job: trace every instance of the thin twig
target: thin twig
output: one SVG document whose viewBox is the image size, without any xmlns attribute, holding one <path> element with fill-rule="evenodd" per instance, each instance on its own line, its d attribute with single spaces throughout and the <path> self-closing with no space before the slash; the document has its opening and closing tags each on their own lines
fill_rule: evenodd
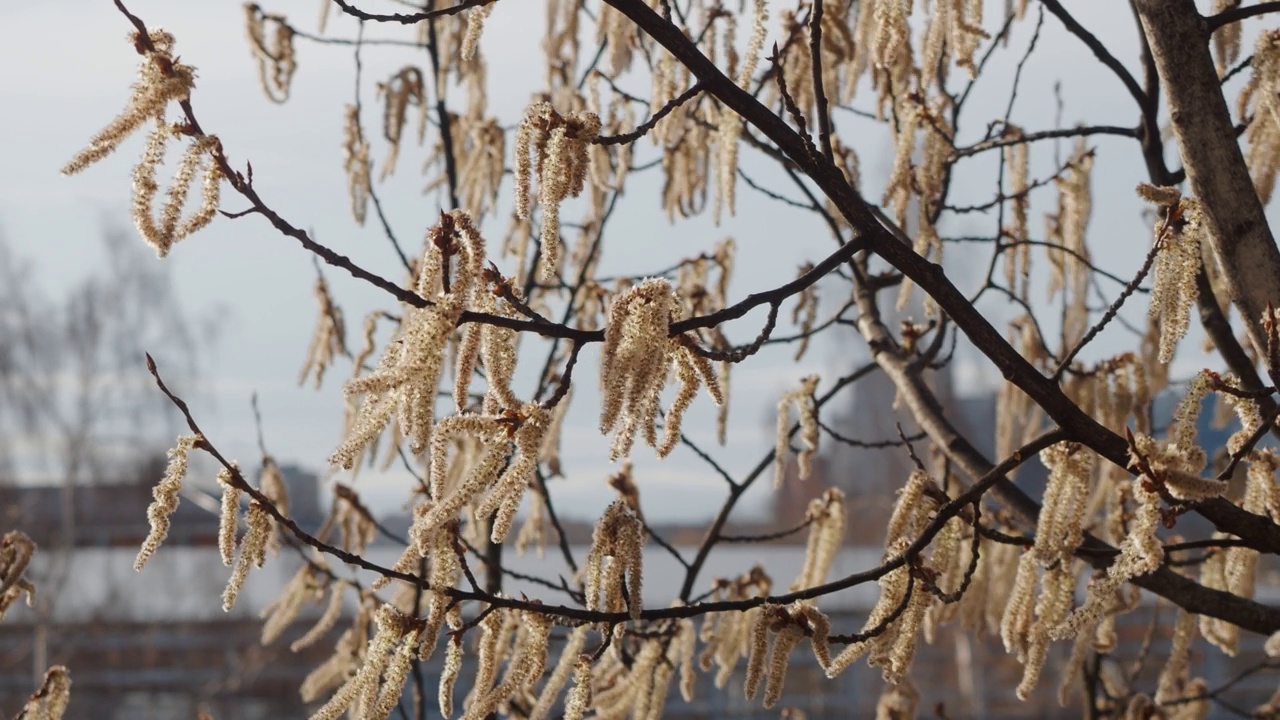
<svg viewBox="0 0 1280 720">
<path fill-rule="evenodd" d="M 1106 326 L 1116 316 L 1125 302 L 1138 288 L 1149 272 L 1157 256 L 1163 247 L 1163 240 L 1170 225 L 1169 220 L 1166 219 L 1144 260 L 1143 264 L 1132 280 L 1127 284 L 1101 317 L 1085 334 L 1060 361 L 1052 376 L 1055 380 L 1060 379 L 1073 360 Z"/>
<path fill-rule="evenodd" d="M 343 0 L 332 0 L 336 5 L 345 13 L 361 20 L 385 23 L 396 23 L 409 25 L 457 14 L 472 8 L 478 8 L 496 1 L 494 0 L 460 0 L 454 5 L 437 10 L 429 10 L 417 13 L 401 14 L 383 14 L 369 13 L 361 10 Z"/>
<path fill-rule="evenodd" d="M 702 88 L 701 83 L 696 83 L 678 96 L 669 101 L 642 124 L 636 127 L 633 131 L 612 136 L 600 136 L 590 141 L 594 144 L 605 146 L 625 144 L 631 143 L 643 137 L 659 123 L 665 117 L 701 92 Z"/>
</svg>

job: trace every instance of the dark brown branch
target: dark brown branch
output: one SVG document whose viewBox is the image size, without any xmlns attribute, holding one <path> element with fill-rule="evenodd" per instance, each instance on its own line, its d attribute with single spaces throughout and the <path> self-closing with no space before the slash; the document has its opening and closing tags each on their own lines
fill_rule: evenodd
<svg viewBox="0 0 1280 720">
<path fill-rule="evenodd" d="M 836 441 L 853 447 L 868 449 L 885 449 L 901 447 L 907 442 L 912 442 L 927 438 L 927 434 L 922 432 L 903 437 L 896 440 L 870 441 L 863 441 L 843 435 L 834 430 L 819 419 L 818 424 L 820 428 Z"/>
<path fill-rule="evenodd" d="M 1257 390 L 1263 387 L 1256 365 L 1241 345 L 1219 302 L 1203 265 L 1196 272 L 1197 305 L 1200 322 L 1221 357 L 1240 380 L 1241 386 L 1247 390 Z M 1185 171 L 1170 172 L 1165 161 L 1164 141 L 1161 136 L 1158 115 L 1161 80 L 1145 34 L 1142 34 L 1142 59 L 1146 92 L 1149 102 L 1142 109 L 1140 141 L 1150 180 L 1154 185 L 1177 185 L 1185 179 Z M 1259 400 L 1262 413 L 1269 416 L 1276 406 L 1274 399 L 1267 397 Z M 1243 68 L 1243 63 L 1227 73 L 1221 82 L 1225 82 L 1230 75 Z M 1136 21 L 1140 22 L 1137 5 L 1130 1 Z"/>
<path fill-rule="evenodd" d="M 591 143 L 604 146 L 628 144 L 641 138 L 654 128 L 660 121 L 682 105 L 700 93 L 702 88 L 700 83 L 696 83 L 678 96 L 669 101 L 647 120 L 632 131 L 614 136 L 601 136 L 594 139 Z"/>
<path fill-rule="evenodd" d="M 812 77 L 819 133 L 819 144 L 821 152 L 829 163 L 834 163 L 834 155 L 831 137 L 831 124 L 830 111 L 823 81 L 822 34 L 821 25 L 824 13 L 824 0 L 814 0 L 812 13 L 809 22 Z"/>
<path fill-rule="evenodd" d="M 986 212 L 994 208 L 998 208 L 1008 201 L 1028 197 L 1030 193 L 1059 179 L 1065 171 L 1072 167 L 1072 163 L 1068 162 L 1051 175 L 1029 182 L 1025 189 L 1018 192 L 1006 194 L 999 191 L 992 200 L 970 205 L 960 206 L 945 204 L 940 205 L 940 210 L 957 214 L 966 214 L 976 212 Z"/>
<path fill-rule="evenodd" d="M 295 36 L 318 44 L 346 46 L 362 45 L 379 46 L 391 46 L 420 49 L 425 46 L 421 43 L 416 41 L 374 38 L 370 39 L 362 39 L 327 37 L 312 34 L 299 29 L 286 22 L 282 24 L 289 28 Z"/>
<path fill-rule="evenodd" d="M 817 152 L 807 127 L 807 122 L 803 113 L 797 105 L 787 87 L 784 73 L 780 71 L 780 56 L 778 47 L 775 41 L 772 52 L 768 59 L 774 70 L 773 75 L 778 87 L 779 92 L 784 108 L 791 117 L 797 128 L 798 135 L 802 139 L 807 152 L 816 157 Z"/>
<path fill-rule="evenodd" d="M 1058 0 L 1041 0 L 1043 6 L 1059 19 L 1068 30 L 1088 46 L 1098 60 L 1111 70 L 1117 76 L 1141 107 L 1147 102 L 1147 97 L 1137 82 L 1124 66 L 1106 47 L 1098 38 L 1082 26 L 1062 5 Z"/>
<path fill-rule="evenodd" d="M 679 29 L 671 25 L 638 0 L 606 0 L 681 61 L 717 99 L 762 132 L 830 197 L 857 232 L 856 241 L 865 239 L 869 247 L 931 295 L 999 371 L 1038 403 L 1059 425 L 1107 459 L 1123 467 L 1128 466 L 1125 440 L 1098 423 L 1067 397 L 1057 383 L 1044 376 L 1022 357 L 948 279 L 941 268 L 921 257 L 882 226 L 864 200 L 848 185 L 839 169 L 808 152 L 805 141 L 781 119 L 727 77 L 696 48 L 691 45 Z M 1255 548 L 1271 552 L 1280 551 L 1280 527 L 1266 517 L 1248 512 L 1221 498 L 1197 504 L 1197 511 L 1223 530 L 1250 540 Z M 1121 65 L 1120 69 L 1136 99 L 1145 102 L 1145 96 Z M 1051 11 L 1056 5 L 1065 24 L 1079 28 L 1055 0 L 1044 0 Z M 1177 581 L 1161 579 L 1160 587 L 1168 592 Z M 1232 609 L 1253 614 L 1253 607 Z M 1226 612 L 1220 603 L 1215 612 Z M 1084 36 L 1098 42 L 1085 30 Z M 1260 627 L 1255 612 L 1254 627 Z"/>
<path fill-rule="evenodd" d="M 252 210 L 265 217 L 279 232 L 296 240 L 306 249 L 319 257 L 328 264 L 346 271 L 353 276 L 385 291 L 400 301 L 417 308 L 431 307 L 433 303 L 390 281 L 361 267 L 348 258 L 314 241 L 308 233 L 294 226 L 265 204 L 252 185 L 251 181 L 232 169 L 223 153 L 219 150 L 214 157 L 233 188 L 251 203 Z M 762 303 L 779 302 L 805 289 L 865 248 L 864 240 L 855 238 L 818 264 L 809 273 L 773 290 L 752 294 L 738 303 L 711 314 L 687 319 L 671 325 L 670 334 L 675 335 L 691 330 L 710 327 L 741 317 Z M 604 341 L 603 330 L 585 331 L 560 324 L 523 320 L 464 310 L 459 323 L 480 322 L 521 332 L 532 332 L 545 337 L 573 340 L 583 344 Z M 146 26 L 126 9 L 121 0 L 114 0 L 118 8 L 138 28 L 141 38 L 149 45 Z M 206 135 L 196 119 L 190 102 L 185 100 L 180 103 L 189 124 L 197 135 Z"/>
<path fill-rule="evenodd" d="M 642 611 L 641 620 L 694 617 L 708 613 L 750 609 L 766 604 L 782 604 L 819 597 L 875 580 L 907 564 L 930 544 L 945 523 L 979 498 L 989 486 L 1004 479 L 1004 474 L 1038 450 L 1058 440 L 1058 436 L 1050 432 L 995 467 L 964 494 L 940 508 L 929 525 L 907 549 L 873 569 L 852 574 L 834 582 L 782 595 L 734 601 L 708 602 Z M 160 389 L 183 414 L 191 430 L 201 437 L 199 448 L 209 453 L 231 473 L 233 483 L 260 504 L 267 513 L 305 544 L 348 563 L 393 579 L 403 580 L 414 586 L 428 587 L 422 577 L 384 568 L 359 556 L 323 542 L 303 530 L 285 516 L 230 463 L 203 434 L 185 402 L 166 387 L 149 355 L 147 366 Z M 586 622 L 622 623 L 631 618 L 628 612 L 608 613 L 554 605 L 455 588 L 433 588 L 456 601 L 475 600 L 486 602 L 489 608 L 505 608 L 536 612 Z M 1190 594 L 1184 607 L 1191 611 L 1219 617 L 1224 617 L 1223 605 L 1257 605 L 1220 591 L 1208 591 L 1179 575 L 1170 580 L 1156 574 L 1134 580 L 1144 586 L 1153 586 L 1160 595 L 1179 591 Z M 1269 614 L 1236 612 L 1225 618 L 1247 629 L 1262 632 L 1272 625 Z M 1215 604 L 1201 601 L 1197 590 L 1226 597 Z"/>
<path fill-rule="evenodd" d="M 540 469 L 535 470 L 536 489 L 542 496 L 544 504 L 548 512 L 548 518 L 557 534 L 559 547 L 568 567 L 575 576 L 578 572 L 578 566 L 571 549 L 567 535 L 551 500 L 546 477 Z"/>
<path fill-rule="evenodd" d="M 798 524 L 789 528 L 774 532 L 754 535 L 720 535 L 718 541 L 728 543 L 766 543 L 784 538 L 802 531 L 812 525 L 814 519 L 810 517 Z"/>
<path fill-rule="evenodd" d="M 1280 661 L 1272 658 L 1267 658 L 1242 670 L 1216 687 L 1199 695 L 1182 697 L 1165 702 L 1163 706 L 1174 706 L 1204 699 L 1218 700 L 1220 695 L 1257 673 L 1263 671 L 1280 669 Z M 1257 717 L 1249 714 L 1244 717 Z"/>
<path fill-rule="evenodd" d="M 682 566 L 687 570 L 689 566 L 689 561 L 685 560 L 681 553 L 658 533 L 654 529 L 642 516 L 638 517 L 645 532 L 659 547 L 665 551 Z"/>
<path fill-rule="evenodd" d="M 1124 286 L 1128 284 L 1129 280 L 1118 276 L 1099 267 L 1091 261 L 1082 253 L 1058 243 L 1039 240 L 1021 240 L 1002 244 L 1001 248 L 1004 252 L 1011 248 L 1021 245 L 1050 248 L 1057 252 L 1068 254 L 1080 262 L 1093 274 Z M 950 236 L 941 238 L 944 243 L 994 243 L 997 238 L 990 236 Z M 1102 303 L 1107 303 L 1106 297 L 1102 293 L 1099 284 L 1095 282 L 1094 286 Z M 1150 287 L 1141 285 L 1135 289 L 1137 293 L 1148 294 L 1152 291 Z M 1142 335 L 1142 331 L 1135 330 L 1135 334 Z"/>
<path fill-rule="evenodd" d="M 671 325 L 670 334 L 675 335 L 695 329 L 713 327 L 728 321 L 740 318 L 756 307 L 765 304 L 779 303 L 811 286 L 868 247 L 863 237 L 857 237 L 846 243 L 807 272 L 790 282 L 769 291 L 754 293 L 735 304 L 713 313 L 680 321 Z"/>
<path fill-rule="evenodd" d="M 1280 12 L 1280 1 L 1270 1 L 1247 6 L 1237 6 L 1207 17 L 1204 21 L 1210 33 L 1226 25 L 1268 13 Z"/>
<path fill-rule="evenodd" d="M 332 0 L 344 13 L 362 20 L 387 23 L 396 23 L 408 25 L 443 17 L 457 14 L 472 8 L 478 8 L 496 1 L 494 0 L 462 0 L 451 6 L 437 10 L 431 10 L 415 13 L 401 14 L 397 13 L 389 14 L 378 14 L 365 12 L 342 0 Z"/>
<path fill-rule="evenodd" d="M 679 336 L 678 342 L 695 354 L 710 360 L 723 362 L 738 363 L 756 354 L 759 350 L 769 339 L 775 328 L 780 305 L 776 302 L 770 304 L 765 324 L 755 339 L 751 343 L 728 350 L 708 350 L 703 348 L 693 339 L 687 335 Z"/>
<path fill-rule="evenodd" d="M 585 604 L 585 599 L 582 592 L 569 587 L 566 581 L 561 576 L 559 584 L 546 578 L 522 573 L 503 566 L 501 570 L 502 574 L 513 579 L 538 585 L 567 595 L 576 603 Z M 459 541 L 463 544 L 467 551 L 472 553 L 483 564 L 487 562 L 483 552 L 459 537 Z"/>
<path fill-rule="evenodd" d="M 235 465 L 220 453 L 199 427 L 186 403 L 165 385 L 152 358 L 147 354 L 147 366 L 158 387 L 183 415 L 191 431 L 200 437 L 197 447 L 213 456 L 231 475 L 233 484 L 257 503 L 277 522 L 284 526 L 302 543 L 342 561 L 388 578 L 404 581 L 415 587 L 434 590 L 456 601 L 476 600 L 486 603 L 489 608 L 504 608 L 538 612 L 585 622 L 622 623 L 632 618 L 629 612 L 610 613 L 584 610 L 580 608 L 550 605 L 531 600 L 502 597 L 488 591 L 463 590 L 458 588 L 430 588 L 425 578 L 383 567 L 364 558 L 322 541 L 303 530 L 293 521 L 282 513 L 268 498 L 246 480 Z M 781 596 L 752 598 L 747 600 L 708 603 L 642 611 L 640 619 L 649 620 L 696 617 L 707 613 L 749 609 L 768 603 L 779 604 L 817 597 L 875 580 L 907 562 L 903 556 L 871 570 L 851 575 L 841 580 Z M 913 546 L 917 554 L 936 534 L 936 530 Z"/>
<path fill-rule="evenodd" d="M 1133 128 L 1107 125 L 1098 125 L 1040 131 L 1009 137 L 994 138 L 955 150 L 951 156 L 956 159 L 971 156 L 987 150 L 1030 143 L 1048 139 L 1073 138 L 1097 135 L 1110 135 L 1134 138 L 1138 138 L 1138 131 Z"/>
<path fill-rule="evenodd" d="M 461 567 L 464 576 L 471 590 L 478 593 L 480 590 L 477 580 L 466 558 L 466 554 L 468 549 L 463 543 L 462 539 L 453 530 L 451 545 L 455 555 Z M 483 560 L 483 555 L 477 552 L 476 554 Z"/>
<path fill-rule="evenodd" d="M 570 353 L 560 378 L 551 396 L 540 404 L 545 409 L 552 409 L 560 403 L 568 393 L 572 379 L 572 375 L 578 359 L 582 345 L 578 343 L 573 343 L 570 349 Z"/>
<path fill-rule="evenodd" d="M 1254 55 L 1249 55 L 1224 73 L 1220 80 L 1220 84 L 1224 85 L 1232 78 L 1244 70 L 1252 66 Z"/>
<path fill-rule="evenodd" d="M 912 572 L 908 576 L 908 583 L 902 598 L 892 611 L 871 628 L 854 634 L 829 636 L 828 642 L 838 644 L 853 644 L 872 639 L 882 634 L 903 614 L 910 603 L 916 588 L 916 573 Z"/>
<path fill-rule="evenodd" d="M 918 425 L 929 434 L 935 446 L 971 477 L 979 478 L 974 487 L 991 485 L 1006 507 L 1028 525 L 1036 525 L 1042 508 L 1002 473 L 993 476 L 990 462 L 948 421 L 937 398 L 896 349 L 884 326 L 879 322 L 873 293 L 860 283 L 856 293 L 862 313 L 860 327 L 879 364 L 897 388 L 900 398 L 913 414 Z M 1164 567 L 1152 573 L 1134 578 L 1130 582 L 1166 598 L 1190 612 L 1221 618 L 1254 632 L 1269 634 L 1280 628 L 1280 610 L 1225 592 L 1205 587 Z M 1127 444 L 1123 438 L 1115 437 L 1124 447 L 1119 452 L 1108 447 L 1113 433 L 1099 425 L 1062 394 L 1058 385 L 1032 368 L 1025 374 L 1014 368 L 1005 376 L 1029 393 L 1066 432 L 1065 438 L 1077 440 L 1086 432 L 1099 444 L 1089 446 L 1121 467 L 1129 469 Z M 1211 502 L 1202 503 L 1196 508 L 1216 525 L 1227 525 L 1244 530 L 1233 533 L 1262 545 L 1273 542 L 1276 526 L 1267 517 L 1251 514 L 1220 497 Z M 1087 533 L 1079 555 L 1099 569 L 1109 566 L 1112 558 L 1098 552 L 1111 547 Z M 1006 351 L 998 334 L 988 346 L 974 338 L 975 344 L 994 360 Z M 959 325 L 964 313 L 977 313 L 971 305 L 955 304 L 953 317 Z M 950 293 L 949 282 L 939 291 Z M 1027 362 L 1014 351 L 1017 362 Z M 1069 425 L 1058 418 L 1059 414 L 1070 421 Z M 945 308 L 953 309 L 952 304 L 940 302 Z M 986 333 L 980 324 L 976 330 Z"/>
<path fill-rule="evenodd" d="M 725 469 L 720 464 L 698 445 L 691 440 L 683 432 L 679 435 L 681 444 L 688 448 L 724 480 L 731 488 L 736 486 L 737 484 Z"/>
<path fill-rule="evenodd" d="M 739 167 L 737 171 L 737 176 L 743 180 L 750 188 L 762 194 L 771 199 L 791 206 L 800 209 L 807 210 L 811 209 L 810 206 L 802 202 L 789 198 L 774 191 L 768 189 L 757 183 Z"/>
<path fill-rule="evenodd" d="M 427 24 L 427 50 L 435 83 L 436 100 L 435 105 L 436 119 L 441 137 L 441 147 L 444 162 L 450 208 L 455 210 L 460 207 L 457 192 L 457 165 L 453 142 L 450 117 L 445 100 L 445 91 L 447 84 L 442 74 L 435 18 L 441 15 L 450 15 L 470 7 L 477 7 L 487 4 L 494 0 L 463 0 L 456 5 L 441 11 L 430 11 L 436 0 L 429 0 L 426 4 L 428 11 L 419 14 L 419 19 L 412 22 L 425 20 Z M 340 5 L 344 4 L 339 0 L 335 0 Z"/>
</svg>

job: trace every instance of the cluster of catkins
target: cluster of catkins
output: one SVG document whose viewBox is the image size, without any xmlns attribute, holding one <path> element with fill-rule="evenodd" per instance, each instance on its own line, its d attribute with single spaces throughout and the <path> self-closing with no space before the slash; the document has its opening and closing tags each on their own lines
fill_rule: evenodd
<svg viewBox="0 0 1280 720">
<path fill-rule="evenodd" d="M 149 121 L 154 123 L 141 160 L 135 168 L 133 178 L 133 217 L 140 234 L 161 257 L 166 256 L 173 244 L 208 224 L 217 212 L 223 175 L 221 146 L 217 136 L 201 134 L 184 123 L 172 125 L 166 121 L 166 110 L 171 103 L 187 101 L 194 86 L 195 70 L 191 66 L 180 63 L 173 54 L 175 41 L 172 35 L 161 30 L 153 30 L 145 38 L 136 34 L 130 38 L 143 56 L 138 79 L 125 109 L 91 140 L 89 146 L 74 157 L 63 169 L 64 174 L 76 174 L 109 155 L 130 135 Z M 173 184 L 157 221 L 152 206 L 159 187 L 156 178 L 157 167 L 164 161 L 166 146 L 173 137 L 189 137 L 190 141 L 178 165 Z M 201 205 L 184 220 L 182 215 L 190 188 L 203 167 Z"/>
</svg>

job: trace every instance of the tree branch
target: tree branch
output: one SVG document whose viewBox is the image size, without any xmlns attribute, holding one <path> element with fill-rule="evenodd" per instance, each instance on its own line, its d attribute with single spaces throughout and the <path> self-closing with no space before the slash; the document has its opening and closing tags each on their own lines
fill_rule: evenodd
<svg viewBox="0 0 1280 720">
<path fill-rule="evenodd" d="M 401 14 L 378 14 L 365 12 L 342 0 L 332 0 L 344 13 L 362 20 L 387 23 L 396 23 L 408 25 L 446 16 L 454 15 L 467 10 L 490 4 L 497 0 L 460 0 L 454 5 L 437 10 L 429 10 L 417 13 Z"/>
<path fill-rule="evenodd" d="M 1001 137 L 988 140 L 955 150 L 952 157 L 957 159 L 977 154 L 987 150 L 1051 139 L 1083 137 L 1095 135 L 1109 135 L 1138 138 L 1138 131 L 1132 128 L 1108 125 L 1098 125 L 1056 129 L 1027 133 L 1013 137 Z"/>
<path fill-rule="evenodd" d="M 1272 1 L 1246 6 L 1237 6 L 1207 17 L 1204 21 L 1210 33 L 1228 24 L 1239 22 L 1252 17 L 1274 12 L 1280 12 L 1280 1 Z"/>
<path fill-rule="evenodd" d="M 1111 70 L 1117 76 L 1140 106 L 1147 102 L 1146 95 L 1135 79 L 1124 66 L 1106 47 L 1098 38 L 1082 26 L 1062 5 L 1058 0 L 1041 0 L 1043 6 L 1062 22 L 1066 29 L 1086 44 L 1098 60 Z"/>
</svg>

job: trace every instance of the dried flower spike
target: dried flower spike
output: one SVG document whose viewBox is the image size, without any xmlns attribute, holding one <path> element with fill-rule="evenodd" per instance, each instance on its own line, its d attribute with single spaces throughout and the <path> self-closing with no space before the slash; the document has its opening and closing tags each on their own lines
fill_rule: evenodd
<svg viewBox="0 0 1280 720">
<path fill-rule="evenodd" d="M 548 280 L 554 277 L 558 269 L 560 256 L 560 235 L 559 206 L 565 199 L 578 196 L 583 191 L 589 172 L 588 149 L 591 142 L 600 134 L 601 124 L 599 117 L 592 112 L 573 112 L 561 115 L 547 102 L 539 102 L 529 107 L 517 132 L 515 158 L 516 212 L 520 218 L 529 218 L 531 178 L 536 175 L 539 185 L 538 203 L 543 213 L 540 238 L 542 249 L 540 264 L 542 279 Z"/>
<path fill-rule="evenodd" d="M 1245 133 L 1247 148 L 1246 161 L 1260 200 L 1266 205 L 1273 195 L 1280 166 L 1275 160 L 1280 148 L 1280 30 L 1274 29 L 1260 33 L 1252 60 L 1253 74 L 1239 96 L 1237 108 L 1240 118 L 1251 118 Z M 1215 39 L 1233 27 L 1238 31 L 1239 23 L 1230 23 L 1215 32 Z"/>
<path fill-rule="evenodd" d="M 191 127 L 184 125 L 171 127 L 165 120 L 165 111 L 170 102 L 187 100 L 194 85 L 195 69 L 178 62 L 172 54 L 175 39 L 168 33 L 156 29 L 143 39 L 136 33 L 131 36 L 134 45 L 144 57 L 132 94 L 124 110 L 90 141 L 89 147 L 79 153 L 63 169 L 64 174 L 75 174 L 107 156 L 126 138 L 151 119 L 155 126 L 149 137 L 141 160 L 134 170 L 133 189 L 133 218 L 140 233 L 162 258 L 168 253 L 173 244 L 209 223 L 217 212 L 222 177 L 220 144 L 216 136 L 200 135 Z M 153 218 L 152 205 L 158 186 L 155 176 L 169 138 L 176 134 L 191 135 L 192 139 L 182 159 L 158 222 Z M 181 217 L 190 187 L 203 166 L 201 206 L 184 221 Z"/>
<path fill-rule="evenodd" d="M 800 575 L 789 590 L 796 591 L 820 585 L 825 582 L 831 566 L 844 540 L 846 513 L 844 493 L 837 488 L 829 488 L 824 494 L 810 502 L 807 513 L 810 529 L 803 565 Z"/>
<path fill-rule="evenodd" d="M 592 546 L 587 562 L 586 600 L 588 609 L 615 612 L 628 610 L 633 618 L 638 617 L 642 607 L 642 550 L 645 534 L 640 521 L 623 500 L 617 500 L 610 505 L 595 527 Z M 605 597 L 601 603 L 601 592 Z"/>
<path fill-rule="evenodd" d="M 221 507 L 218 540 L 218 545 L 222 561 L 225 566 L 231 566 L 234 554 L 237 525 L 239 516 L 240 500 L 240 490 L 234 483 L 230 469 L 224 467 L 218 472 L 217 481 L 222 490 Z"/>
<path fill-rule="evenodd" d="M 169 517 L 178 506 L 182 482 L 186 474 L 189 452 L 201 438 L 197 435 L 178 436 L 176 445 L 168 453 L 169 461 L 163 478 L 153 491 L 154 500 L 148 508 L 147 513 L 150 524 L 150 532 L 143 542 L 134 564 L 135 570 L 141 570 L 166 537 L 169 529 Z"/>
<path fill-rule="evenodd" d="M 809 476 L 811 469 L 811 462 L 818 449 L 819 431 L 815 393 L 819 380 L 819 375 L 811 375 L 802 379 L 800 387 L 787 392 L 778 402 L 774 462 L 775 477 L 774 482 L 775 488 L 781 487 L 785 476 L 787 460 L 790 454 L 791 410 L 794 406 L 798 416 L 803 447 L 797 456 L 799 470 L 798 477 L 803 480 Z"/>
<path fill-rule="evenodd" d="M 565 720 L 582 720 L 592 700 L 591 684 L 592 668 L 592 663 L 589 655 L 580 655 L 577 661 L 574 674 L 574 685 L 567 698 L 564 716 Z"/>
<path fill-rule="evenodd" d="M 611 459 L 629 456 L 636 432 L 643 430 L 647 444 L 655 448 L 660 458 L 668 455 L 679 441 L 682 417 L 703 383 L 717 404 L 723 403 L 723 393 L 711 363 L 692 352 L 690 339 L 669 337 L 669 324 L 676 319 L 679 307 L 670 282 L 662 278 L 651 278 L 620 293 L 611 303 L 602 356 L 600 381 L 603 395 L 600 428 L 605 435 L 616 430 Z M 665 418 L 664 437 L 658 442 L 656 426 L 661 391 L 666 384 L 673 362 L 677 368 L 679 390 Z"/>
<path fill-rule="evenodd" d="M 307 601 L 317 598 L 320 589 L 316 576 L 318 567 L 322 561 L 317 560 L 315 565 L 303 564 L 286 585 L 280 596 L 263 610 L 261 615 L 264 619 L 260 644 L 267 646 L 275 642 L 297 617 L 302 607 Z"/>
<path fill-rule="evenodd" d="M 310 375 L 314 374 L 314 385 L 316 389 L 320 388 L 325 371 L 332 365 L 337 356 L 350 356 L 346 346 L 346 329 L 342 311 L 333 300 L 324 277 L 321 273 L 317 278 L 314 293 L 320 309 L 319 317 L 307 355 L 306 361 L 299 375 L 298 384 L 303 384 Z"/>
<path fill-rule="evenodd" d="M 376 370 L 350 381 L 344 390 L 349 398 L 364 395 L 363 403 L 347 431 L 344 441 L 330 456 L 331 463 L 349 470 L 395 416 L 399 430 L 409 441 L 410 450 L 416 454 L 430 447 L 436 393 L 444 370 L 445 349 L 463 312 L 474 303 L 476 294 L 483 292 L 481 273 L 484 266 L 484 242 L 468 214 L 461 210 L 442 214 L 440 221 L 427 233 L 427 249 L 420 264 L 415 288 L 419 295 L 434 299 L 434 304 L 424 308 L 406 308 L 399 333 L 385 348 Z"/>
<path fill-rule="evenodd" d="M 422 71 L 415 66 L 406 66 L 386 82 L 377 84 L 378 95 L 385 97 L 383 134 L 388 144 L 388 151 L 380 177 L 385 179 L 394 173 L 399 152 L 408 108 L 411 104 L 417 106 L 419 111 L 418 140 L 420 144 L 424 136 L 427 113 L 427 103 Z"/>
<path fill-rule="evenodd" d="M 260 84 L 264 93 L 269 100 L 278 104 L 286 102 L 288 98 L 292 79 L 297 67 L 293 41 L 295 32 L 283 16 L 264 12 L 256 3 L 246 3 L 245 8 L 247 34 L 254 57 L 257 61 Z M 273 30 L 270 41 L 267 40 L 268 26 Z"/>
<path fill-rule="evenodd" d="M 32 695 L 17 717 L 41 720 L 62 720 L 70 699 L 71 680 L 68 669 L 64 666 L 56 665 L 46 671 L 41 687 Z"/>
<path fill-rule="evenodd" d="M 402 644 L 407 630 L 404 617 L 389 605 L 382 605 L 375 616 L 376 631 L 365 652 L 363 663 L 355 673 L 350 675 L 330 700 L 311 716 L 311 720 L 335 720 L 361 698 L 370 695 L 376 700 L 380 679 L 392 653 Z"/>
<path fill-rule="evenodd" d="M 442 717 L 449 718 L 453 712 L 453 700 L 454 688 L 462 667 L 463 643 L 461 636 L 450 636 L 447 645 L 445 662 L 441 674 L 438 692 L 438 704 Z"/>
<path fill-rule="evenodd" d="M 24 575 L 36 550 L 36 544 L 29 536 L 19 530 L 6 532 L 0 542 L 0 620 L 18 598 L 25 594 L 29 605 L 34 601 L 34 586 Z"/>
<path fill-rule="evenodd" d="M 371 165 L 368 140 L 364 137 L 359 116 L 359 108 L 355 105 L 347 105 L 344 114 L 344 142 L 343 146 L 344 170 L 347 178 L 349 198 L 353 217 L 359 225 L 364 226 L 371 190 Z"/>
<path fill-rule="evenodd" d="M 335 625 L 341 614 L 345 592 L 348 585 L 347 580 L 338 580 L 331 585 L 330 590 L 329 601 L 320 617 L 309 630 L 290 645 L 290 651 L 298 652 L 312 645 L 327 634 Z"/>
<path fill-rule="evenodd" d="M 466 13 L 466 29 L 462 44 L 460 57 L 463 62 L 471 61 L 476 53 L 485 22 L 495 6 L 495 2 L 488 2 L 472 9 Z"/>
<path fill-rule="evenodd" d="M 5 593 L 19 584 L 36 550 L 36 543 L 26 534 L 20 531 L 15 530 L 5 533 L 0 542 L 0 594 Z"/>
<path fill-rule="evenodd" d="M 68 175 L 75 174 L 107 156 L 126 138 L 150 119 L 161 119 L 168 104 L 173 101 L 186 100 L 194 86 L 195 70 L 190 66 L 176 62 L 172 52 L 175 41 L 172 35 L 159 29 L 150 32 L 144 43 L 136 32 L 129 36 L 130 42 L 142 52 L 143 60 L 138 72 L 139 76 L 125 109 L 91 140 L 88 147 L 75 156 L 61 171 Z"/>
<path fill-rule="evenodd" d="M 1177 344 L 1186 333 L 1190 320 L 1190 310 L 1198 294 L 1195 278 L 1201 264 L 1201 248 L 1207 233 L 1204 217 L 1199 201 L 1188 198 L 1181 198 L 1165 206 L 1162 201 L 1170 199 L 1168 192 L 1154 192 L 1155 188 L 1141 194 L 1162 203 L 1166 215 L 1156 229 L 1157 252 L 1150 310 L 1151 317 L 1159 320 L 1160 334 L 1159 361 L 1165 365 L 1172 360 Z"/>
<path fill-rule="evenodd" d="M 153 216 L 153 201 L 159 188 L 156 178 L 156 171 L 164 156 L 164 149 L 170 136 L 186 131 L 181 127 L 171 127 L 165 122 L 163 113 L 157 117 L 155 128 L 149 138 L 142 158 L 133 171 L 133 220 L 142 237 L 156 252 L 159 257 L 165 257 L 173 245 L 211 222 L 218 210 L 222 172 L 219 164 L 220 142 L 215 135 L 193 136 L 180 162 L 165 204 L 159 214 L 159 223 Z M 203 173 L 201 189 L 202 197 L 200 206 L 184 221 L 181 217 L 191 185 L 202 167 Z"/>
<path fill-rule="evenodd" d="M 245 516 L 246 531 L 239 544 L 239 553 L 230 579 L 223 593 L 223 610 L 229 612 L 233 607 L 249 571 L 254 567 L 262 567 L 265 561 L 265 551 L 271 535 L 271 520 L 265 508 L 255 500 L 251 502 Z"/>
</svg>

